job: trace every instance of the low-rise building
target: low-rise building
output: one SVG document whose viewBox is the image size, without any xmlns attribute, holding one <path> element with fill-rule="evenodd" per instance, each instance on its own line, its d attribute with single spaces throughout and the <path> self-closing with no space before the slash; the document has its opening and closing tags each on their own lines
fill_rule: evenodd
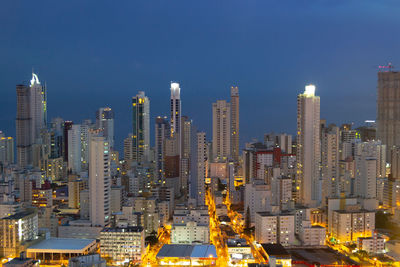
<svg viewBox="0 0 400 267">
<path fill-rule="evenodd" d="M 173 218 L 173 223 L 176 224 L 181 224 L 186 223 L 190 221 L 193 221 L 199 224 L 209 224 L 209 220 L 208 209 L 204 208 L 190 209 L 185 208 L 187 209 L 177 209 L 174 211 Z"/>
<path fill-rule="evenodd" d="M 293 244 L 295 240 L 294 234 L 295 228 L 295 224 L 294 222 L 295 218 L 294 214 L 282 213 L 278 215 L 272 214 L 268 212 L 257 212 L 255 216 L 255 240 L 260 243 L 271 243 L 275 244 L 278 243 L 287 246 Z"/>
<path fill-rule="evenodd" d="M 32 258 L 36 260 L 40 260 L 41 264 L 67 264 L 69 259 L 75 257 L 83 255 L 87 255 L 93 253 L 97 250 L 97 244 L 95 239 L 84 239 L 62 238 L 48 238 L 50 239 L 45 239 L 35 244 L 28 247 L 27 252 L 28 257 Z"/>
<path fill-rule="evenodd" d="M 382 237 L 379 237 L 377 233 L 375 231 L 372 237 L 362 237 L 358 238 L 358 240 L 357 245 L 359 250 L 363 250 L 370 254 L 376 255 L 377 254 L 381 254 L 385 253 L 385 244 L 386 240 Z"/>
<path fill-rule="evenodd" d="M 321 246 L 325 244 L 326 234 L 326 230 L 324 227 L 317 225 L 312 226 L 310 221 L 303 221 L 299 236 L 301 241 L 302 241 L 302 245 L 307 246 Z"/>
<path fill-rule="evenodd" d="M 139 226 L 129 226 L 131 227 L 118 228 L 120 227 L 110 228 L 105 228 L 101 231 L 100 236 L 100 253 L 103 258 L 111 258 L 114 263 L 133 262 L 140 262 L 142 255 L 145 251 L 145 236 L 143 227 Z"/>
<path fill-rule="evenodd" d="M 360 237 L 371 237 L 373 232 L 375 228 L 375 212 L 371 211 L 361 210 L 356 210 L 352 211 L 346 210 L 336 210 L 332 212 L 332 225 L 330 226 L 331 232 L 332 237 L 336 239 L 340 243 L 355 241 Z"/>
<path fill-rule="evenodd" d="M 175 265 L 188 266 L 216 266 L 217 256 L 216 249 L 214 245 L 193 245 L 171 244 L 165 244 L 158 253 L 156 257 L 158 265 L 167 265 L 171 266 Z"/>
<path fill-rule="evenodd" d="M 101 227 L 96 226 L 92 226 L 91 222 L 87 220 L 73 220 L 75 221 L 70 221 L 66 224 L 58 227 L 58 237 L 61 238 L 68 238 L 89 239 L 97 239 L 100 237 L 100 233 L 103 228 Z"/>
<path fill-rule="evenodd" d="M 188 244 L 197 243 L 206 244 L 210 242 L 209 235 L 210 235 L 209 230 L 209 224 L 198 224 L 192 221 L 182 224 L 173 224 L 171 230 L 171 244 Z"/>
<path fill-rule="evenodd" d="M 232 262 L 236 262 L 235 261 L 239 262 L 242 260 L 250 260 L 254 259 L 251 250 L 251 248 L 247 243 L 245 239 L 228 239 L 226 243 L 228 250 L 228 254 Z"/>
<path fill-rule="evenodd" d="M 267 256 L 269 264 L 270 267 L 275 267 L 279 266 L 284 267 L 291 267 L 292 265 L 292 261 L 290 253 L 280 244 L 261 244 L 265 254 Z"/>
</svg>

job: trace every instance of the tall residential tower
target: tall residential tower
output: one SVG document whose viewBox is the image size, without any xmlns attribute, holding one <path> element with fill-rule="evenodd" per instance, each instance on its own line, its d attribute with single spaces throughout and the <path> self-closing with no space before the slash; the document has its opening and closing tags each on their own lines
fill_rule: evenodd
<svg viewBox="0 0 400 267">
<path fill-rule="evenodd" d="M 145 161 L 149 160 L 150 138 L 150 122 L 149 118 L 150 112 L 150 102 L 148 98 L 142 90 L 136 96 L 132 98 L 132 107 L 133 111 L 132 124 L 133 132 L 132 141 L 133 145 L 132 152 L 132 159 L 135 161 Z"/>
<path fill-rule="evenodd" d="M 315 207 L 319 204 L 319 185 L 320 173 L 319 168 L 321 156 L 320 149 L 321 149 L 320 140 L 320 100 L 319 96 L 315 96 L 315 86 L 310 84 L 306 86 L 303 94 L 298 95 L 297 104 L 298 104 L 297 115 L 297 178 L 298 202 L 306 206 Z"/>
<path fill-rule="evenodd" d="M 231 89 L 231 145 L 232 149 L 231 154 L 234 161 L 237 162 L 239 161 L 239 90 L 237 86 L 232 86 Z"/>
<path fill-rule="evenodd" d="M 400 76 L 400 72 L 393 72 L 390 67 L 388 72 L 378 72 L 377 107 L 377 139 L 387 146 L 387 152 L 386 157 L 389 161 L 391 150 L 394 146 L 400 146 Z"/>
</svg>

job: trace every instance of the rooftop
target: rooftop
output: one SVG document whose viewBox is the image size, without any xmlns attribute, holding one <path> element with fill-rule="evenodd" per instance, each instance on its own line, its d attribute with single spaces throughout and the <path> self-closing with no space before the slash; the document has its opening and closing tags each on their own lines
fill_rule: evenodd
<svg viewBox="0 0 400 267">
<path fill-rule="evenodd" d="M 141 232 L 143 231 L 143 227 L 139 226 L 129 226 L 127 227 L 117 227 L 109 228 L 105 228 L 100 232 Z"/>
<path fill-rule="evenodd" d="M 269 244 L 261 244 L 263 248 L 268 255 L 269 256 L 277 256 L 286 258 L 290 258 L 290 253 L 280 244 L 271 244 L 267 243 Z"/>
<path fill-rule="evenodd" d="M 31 210 L 33 211 L 25 211 L 19 212 L 13 215 L 3 218 L 1 219 L 12 220 L 18 220 L 31 215 L 35 214 L 35 211 Z"/>
<path fill-rule="evenodd" d="M 179 258 L 217 258 L 216 249 L 214 245 L 192 245 L 170 244 L 165 244 L 161 249 L 157 255 L 157 258 L 166 258 L 170 257 Z"/>
<path fill-rule="evenodd" d="M 32 252 L 35 251 L 43 251 L 41 252 L 59 250 L 68 251 L 72 251 L 79 252 L 94 244 L 95 244 L 96 240 L 94 239 L 84 239 L 64 238 L 49 238 L 51 239 L 46 239 L 29 247 L 28 248 L 27 250 Z"/>
</svg>

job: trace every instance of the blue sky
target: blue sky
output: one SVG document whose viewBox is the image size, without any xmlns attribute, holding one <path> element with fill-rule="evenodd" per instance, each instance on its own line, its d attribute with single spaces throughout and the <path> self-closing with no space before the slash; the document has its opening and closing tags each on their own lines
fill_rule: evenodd
<svg viewBox="0 0 400 267">
<path fill-rule="evenodd" d="M 192 118 L 199 129 L 205 130 L 211 138 L 211 103 L 219 99 L 229 99 L 230 85 L 239 85 L 241 99 L 241 143 L 262 137 L 263 133 L 273 131 L 294 133 L 296 128 L 296 95 L 302 92 L 306 83 L 315 83 L 321 99 L 321 117 L 332 123 L 353 122 L 360 125 L 365 119 L 375 119 L 377 66 L 392 62 L 395 66 L 400 64 L 399 50 L 400 46 L 400 1 L 348 0 L 321 1 L 306 0 L 271 1 L 267 0 L 194 1 L 186 0 L 56 1 L 52 0 L 27 1 L 3 1 L 0 6 L 0 130 L 15 137 L 15 85 L 29 80 L 32 67 L 48 85 L 48 118 L 59 116 L 78 123 L 85 118 L 94 118 L 95 110 L 103 106 L 110 106 L 115 110 L 116 144 L 121 149 L 123 139 L 131 130 L 130 98 L 143 89 L 151 100 L 151 128 L 153 132 L 154 116 L 169 115 L 169 81 L 180 81 L 183 113 Z"/>
</svg>

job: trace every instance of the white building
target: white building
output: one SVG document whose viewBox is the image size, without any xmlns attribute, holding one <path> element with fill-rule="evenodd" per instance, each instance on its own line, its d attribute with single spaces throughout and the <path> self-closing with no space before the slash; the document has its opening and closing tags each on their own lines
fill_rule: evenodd
<svg viewBox="0 0 400 267">
<path fill-rule="evenodd" d="M 185 244 L 200 243 L 205 244 L 209 243 L 210 239 L 209 238 L 210 234 L 209 229 L 209 224 L 198 224 L 195 222 L 188 222 L 184 224 L 173 224 L 171 231 L 171 244 Z"/>
<path fill-rule="evenodd" d="M 381 237 L 379 237 L 375 232 L 372 237 L 370 237 L 358 238 L 358 249 L 366 251 L 369 254 L 375 255 L 377 254 L 381 254 L 385 253 L 385 239 Z"/>
<path fill-rule="evenodd" d="M 109 148 L 109 145 L 105 138 L 100 136 L 92 136 L 90 139 L 89 152 L 89 182 L 90 220 L 94 226 L 103 226 L 107 225 L 110 219 L 111 211 L 110 203 L 111 187 Z"/>
<path fill-rule="evenodd" d="M 145 252 L 145 241 L 144 230 L 141 226 L 136 227 L 132 227 L 120 228 L 105 228 L 101 231 L 100 236 L 100 252 L 102 257 L 111 257 L 113 262 L 118 264 L 119 263 L 128 262 L 130 261 L 137 262 L 141 261 L 142 256 Z"/>
<path fill-rule="evenodd" d="M 202 225 L 208 225 L 209 223 L 209 218 L 208 209 L 196 208 L 198 209 L 176 209 L 174 212 L 173 219 L 173 223 L 176 224 L 184 224 L 191 221 L 195 222 Z"/>
<path fill-rule="evenodd" d="M 181 120 L 181 115 L 182 113 L 181 108 L 180 91 L 180 87 L 179 83 L 173 82 L 171 82 L 171 89 L 170 87 L 171 93 L 171 110 L 170 108 L 171 114 L 171 118 L 170 123 L 171 127 L 170 128 L 171 132 L 171 136 L 173 136 L 177 134 L 181 137 L 181 124 L 180 126 Z"/>
<path fill-rule="evenodd" d="M 287 246 L 293 244 L 295 240 L 294 233 L 295 235 L 295 216 L 292 214 L 286 214 L 274 215 L 268 212 L 257 212 L 255 216 L 255 240 L 259 243 L 278 243 Z"/>
<path fill-rule="evenodd" d="M 250 210 L 250 218 L 252 223 L 256 222 L 255 221 L 255 214 L 258 212 L 271 211 L 271 192 L 270 187 L 262 182 L 258 183 L 254 179 L 253 183 L 245 185 L 244 202 L 244 210 L 246 214 Z"/>
<path fill-rule="evenodd" d="M 348 210 L 336 210 L 332 212 L 332 225 L 330 226 L 331 232 L 332 237 L 336 239 L 340 243 L 350 242 L 355 241 L 360 237 L 371 237 L 375 227 L 375 212 L 363 210 L 358 210 L 354 211 Z"/>
<path fill-rule="evenodd" d="M 319 168 L 321 155 L 320 150 L 320 100 L 319 96 L 315 96 L 315 86 L 310 84 L 306 86 L 303 94 L 298 95 L 297 126 L 297 166 L 298 174 L 296 183 L 299 189 L 298 201 L 303 205 L 313 207 L 317 206 L 319 201 L 319 197 L 318 183 L 320 176 L 320 172 Z"/>
<path fill-rule="evenodd" d="M 307 246 L 322 246 L 325 244 L 326 234 L 326 230 L 324 227 L 320 226 L 312 226 L 310 221 L 303 221 L 299 236 L 301 241 L 302 241 L 302 245 Z"/>
</svg>

